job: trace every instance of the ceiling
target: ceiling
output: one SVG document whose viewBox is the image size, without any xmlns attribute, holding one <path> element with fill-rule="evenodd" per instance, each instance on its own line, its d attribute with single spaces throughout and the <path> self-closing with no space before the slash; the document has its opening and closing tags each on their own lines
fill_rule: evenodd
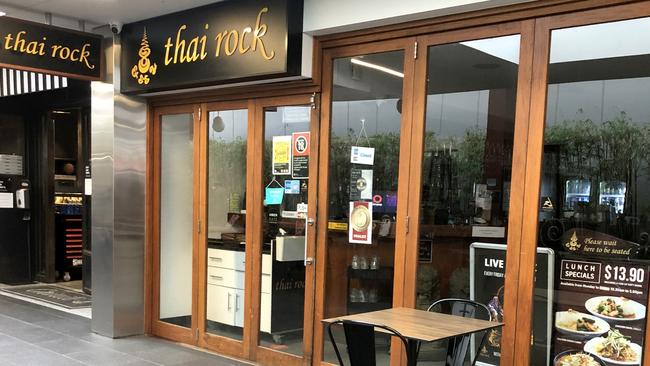
<svg viewBox="0 0 650 366">
<path fill-rule="evenodd" d="M 432 95 L 505 88 L 511 88 L 516 84 L 517 64 L 475 48 L 461 43 L 455 43 L 429 48 L 429 56 L 427 94 Z M 334 66 L 334 78 L 335 100 L 339 101 L 401 98 L 402 92 L 403 79 L 383 72 L 363 67 L 357 67 L 351 64 L 349 58 L 336 59 Z M 404 51 L 393 51 L 362 56 L 363 60 L 400 72 L 404 72 Z"/>
<path fill-rule="evenodd" d="M 219 2 L 219 0 L 86 0 L 82 1 L 76 0 L 0 0 L 0 12 L 2 9 L 2 5 L 40 12 L 46 12 L 72 18 L 89 21 L 99 24 L 107 24 L 111 22 L 127 23 L 150 18 L 212 3 Z"/>
</svg>

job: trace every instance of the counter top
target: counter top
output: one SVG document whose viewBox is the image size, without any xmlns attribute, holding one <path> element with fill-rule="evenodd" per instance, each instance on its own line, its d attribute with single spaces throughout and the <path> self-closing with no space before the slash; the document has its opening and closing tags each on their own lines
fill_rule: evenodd
<svg viewBox="0 0 650 366">
<path fill-rule="evenodd" d="M 244 252 L 246 247 L 245 244 L 241 244 L 237 242 L 231 241 L 225 241 L 220 239 L 208 238 L 207 246 L 211 249 L 218 249 L 234 251 L 239 251 Z M 271 254 L 271 244 L 264 244 L 263 250 L 263 254 Z"/>
</svg>

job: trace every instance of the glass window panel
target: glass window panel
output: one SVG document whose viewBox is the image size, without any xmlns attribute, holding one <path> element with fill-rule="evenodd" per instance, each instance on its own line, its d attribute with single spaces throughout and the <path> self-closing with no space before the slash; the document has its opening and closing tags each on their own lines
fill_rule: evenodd
<svg viewBox="0 0 650 366">
<path fill-rule="evenodd" d="M 291 135 L 300 133 L 303 137 L 310 132 L 311 106 L 285 106 L 283 107 L 267 107 L 264 111 L 264 162 L 262 194 L 264 198 L 263 223 L 263 240 L 261 294 L 259 339 L 262 346 L 278 351 L 303 356 L 303 342 L 305 270 L 304 258 L 306 241 L 306 211 L 299 209 L 308 203 L 308 172 L 295 170 L 298 166 L 293 150 L 299 135 Z"/>
<path fill-rule="evenodd" d="M 416 308 L 427 309 L 435 301 L 447 298 L 471 299 L 487 305 L 491 314 L 477 309 L 473 315 L 478 318 L 503 320 L 504 284 L 509 197 L 511 182 L 512 160 L 520 35 L 433 46 L 428 48 L 428 70 L 426 119 L 422 173 L 422 186 L 419 253 L 417 273 Z M 486 346 L 482 350 L 479 361 L 486 364 L 498 365 L 500 352 L 500 330 L 489 333 Z M 445 341 L 422 345 L 419 361 L 444 363 L 447 349 Z M 454 313 L 454 308 L 438 307 L 432 310 Z M 473 357 L 476 352 L 467 352 Z"/>
<path fill-rule="evenodd" d="M 331 135 L 329 151 L 329 201 L 328 214 L 325 318 L 392 307 L 393 273 L 400 145 L 401 112 L 404 71 L 404 51 L 394 51 L 367 55 L 335 59 L 333 65 L 333 81 Z M 389 338 L 378 335 L 377 363 L 384 365 L 390 363 Z M 325 342 L 324 359 L 329 362 L 338 363 L 333 349 L 328 338 Z M 345 350 L 342 331 L 335 334 L 340 349 Z M 373 158 L 362 155 L 367 153 L 374 154 Z"/>
<path fill-rule="evenodd" d="M 246 237 L 245 233 L 246 211 L 246 169 L 248 110 L 210 111 L 208 117 L 208 218 L 206 305 L 206 332 L 243 340 L 244 287 L 244 264 Z"/>
<path fill-rule="evenodd" d="M 177 325 L 187 327 L 191 326 L 192 304 L 192 259 L 193 239 L 192 235 L 193 221 L 193 118 L 192 114 L 178 114 L 161 116 L 160 183 L 160 282 L 159 308 L 160 320 Z"/>
<path fill-rule="evenodd" d="M 621 362 L 640 365 L 645 335 L 645 322 L 648 291 L 650 228 L 650 170 L 648 148 L 650 144 L 650 105 L 647 97 L 650 91 L 650 42 L 647 36 L 650 26 L 649 18 L 553 30 L 551 34 L 550 62 L 548 66 L 548 87 L 538 228 L 538 248 L 552 254 L 555 274 L 552 278 L 553 299 L 540 297 L 548 291 L 540 285 L 540 270 L 547 261 L 538 257 L 534 308 L 552 309 L 552 316 L 545 319 L 534 318 L 533 336 L 535 345 L 540 345 L 539 339 L 550 339 L 548 350 L 551 358 L 571 357 L 573 353 L 585 352 L 610 364 Z M 547 365 L 541 359 L 532 357 L 531 365 Z M 614 343 L 605 342 L 617 338 L 620 334 L 625 337 Z M 612 344 L 618 348 L 618 356 L 611 353 Z"/>
</svg>

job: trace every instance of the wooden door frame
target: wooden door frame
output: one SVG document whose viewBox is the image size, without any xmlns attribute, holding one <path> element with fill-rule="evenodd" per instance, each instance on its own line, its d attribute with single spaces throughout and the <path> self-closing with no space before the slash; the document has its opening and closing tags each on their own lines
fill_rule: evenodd
<svg viewBox="0 0 650 366">
<path fill-rule="evenodd" d="M 543 152 L 543 145 L 546 111 L 548 67 L 551 42 L 551 30 L 625 20 L 650 16 L 650 1 L 630 4 L 546 17 L 535 19 L 535 36 L 530 104 L 530 112 L 528 132 L 528 149 L 526 153 L 526 174 L 524 182 L 523 213 L 521 246 L 519 262 L 520 266 L 517 296 L 517 309 L 522 315 L 517 317 L 516 334 L 513 353 L 517 355 L 518 364 L 530 364 L 530 337 L 532 333 L 532 321 L 535 261 L 536 257 L 538 220 Z M 645 336 L 645 350 L 650 349 L 650 337 Z M 643 365 L 650 365 L 650 358 L 646 354 Z M 646 319 L 646 329 L 650 329 L 650 319 Z M 515 365 L 514 360 L 507 365 Z"/>
<path fill-rule="evenodd" d="M 495 36 L 502 32 L 503 21 L 521 19 L 521 37 L 519 76 L 517 84 L 515 144 L 513 154 L 513 181 L 524 181 L 519 185 L 512 185 L 508 245 L 520 247 L 508 250 L 506 286 L 514 295 L 505 298 L 505 308 L 509 310 L 501 344 L 514 345 L 503 349 L 501 361 L 503 365 L 528 364 L 530 360 L 530 343 L 534 269 L 537 240 L 537 226 L 546 97 L 546 78 L 551 29 L 644 17 L 650 15 L 650 2 L 640 2 L 609 6 L 605 0 L 598 0 L 589 5 L 576 1 L 574 6 L 558 6 L 558 15 L 538 17 L 554 13 L 554 6 L 547 6 L 548 10 L 527 13 L 523 10 L 503 15 L 503 9 L 483 11 L 493 17 L 494 24 L 488 27 L 447 30 L 475 26 L 473 22 L 451 21 L 464 16 L 449 16 L 449 23 L 423 24 L 419 34 L 442 30 L 442 33 L 418 37 L 406 36 L 403 25 L 387 27 L 384 36 L 389 38 L 399 30 L 399 37 L 375 42 L 380 37 L 369 35 L 369 30 L 360 31 L 357 36 L 324 38 L 321 57 L 322 73 L 313 77 L 321 82 L 323 104 L 320 111 L 320 137 L 312 139 L 312 150 L 317 153 L 319 173 L 316 184 L 320 190 L 317 201 L 316 254 L 316 279 L 313 324 L 313 364 L 321 363 L 324 342 L 323 329 L 320 322 L 324 314 L 327 249 L 328 185 L 329 144 L 331 123 L 332 65 L 333 58 L 404 49 L 406 54 L 413 51 L 413 41 L 450 42 L 469 37 L 475 38 L 483 32 L 477 29 L 492 28 Z M 175 326 L 168 332 L 157 322 L 158 294 L 156 275 L 158 252 L 154 245 L 159 239 L 159 185 L 160 171 L 159 154 L 160 138 L 158 126 L 160 115 L 178 110 L 184 111 L 191 106 L 197 126 L 196 104 L 150 108 L 147 132 L 147 193 L 147 228 L 145 254 L 145 330 L 149 333 L 176 340 Z M 395 261 L 394 297 L 407 298 L 399 304 L 408 306 L 412 292 L 413 280 L 404 269 L 413 259 L 417 230 L 411 230 L 406 234 L 400 234 L 405 238 L 403 246 L 399 251 L 396 238 Z M 416 121 L 421 114 L 424 95 L 418 95 L 421 81 L 411 85 L 408 99 L 405 84 L 402 100 L 412 106 L 403 105 L 403 111 L 414 114 L 409 117 L 409 135 L 416 129 L 421 130 L 423 121 Z M 246 104 L 249 111 L 249 141 L 253 132 L 256 146 L 263 141 L 263 129 L 254 123 L 258 118 L 258 100 L 249 99 Z M 420 166 L 414 165 L 423 148 L 419 137 L 408 150 L 401 146 L 400 171 L 404 159 L 408 156 L 408 171 L 419 175 Z M 247 179 L 247 189 L 253 202 L 260 202 L 259 184 L 261 177 L 261 168 L 252 179 Z M 249 325 L 256 321 L 255 334 L 259 327 L 259 291 L 246 291 L 245 303 L 251 303 L 257 295 L 257 320 L 252 314 L 247 314 L 245 321 Z M 260 233 L 249 233 L 248 228 L 262 219 L 253 215 L 247 200 L 247 240 L 261 241 Z M 244 338 L 244 358 L 256 359 L 258 346 L 251 336 Z M 401 215 L 416 218 L 419 213 L 418 205 L 402 206 Z M 413 66 L 413 79 L 423 72 L 421 62 Z M 253 147 L 248 145 L 247 160 L 255 160 Z M 246 289 L 252 289 L 254 280 L 246 275 Z M 228 353 L 227 347 L 215 349 L 208 344 L 207 348 Z M 247 272 L 254 263 L 247 255 Z M 196 216 L 205 219 L 204 207 Z M 533 43 L 524 34 L 535 34 Z M 645 347 L 650 348 L 650 337 L 646 337 Z M 196 283 L 206 274 L 200 271 Z M 195 314 L 206 312 L 204 308 L 195 310 Z M 575 11 L 593 6 L 597 9 Z M 400 202 L 406 202 L 407 197 L 399 197 Z M 178 103 L 170 99 L 161 103 Z M 207 112 L 208 105 L 204 103 L 202 109 Z M 310 84 L 304 89 L 319 87 Z M 518 215 L 519 223 L 512 221 Z M 400 180 L 399 187 L 406 185 Z M 252 171 L 257 171 L 258 162 Z M 263 350 L 259 359 L 264 359 Z M 214 98 L 209 94 L 203 98 Z"/>
<path fill-rule="evenodd" d="M 315 217 L 318 192 L 318 145 L 319 123 L 318 95 L 314 93 L 282 96 L 255 99 L 255 134 L 254 141 L 256 153 L 253 158 L 253 166 L 254 178 L 252 190 L 248 191 L 255 195 L 252 227 L 256 228 L 253 234 L 253 247 L 250 258 L 247 252 L 247 262 L 252 264 L 250 291 L 246 291 L 246 297 L 253 306 L 253 311 L 247 319 L 250 331 L 250 337 L 247 342 L 250 346 L 249 355 L 250 359 L 265 365 L 312 365 L 314 339 L 313 334 L 314 323 L 316 267 L 317 260 L 305 268 L 305 297 L 303 315 L 303 355 L 299 356 L 270 349 L 259 344 L 260 313 L 263 236 L 263 196 L 264 158 L 259 158 L 264 156 L 265 128 L 264 109 L 268 107 L 299 106 L 307 106 L 312 105 L 310 127 L 310 149 L 308 195 L 308 217 Z M 307 257 L 316 258 L 316 234 L 315 229 L 307 230 Z M 318 228 L 317 221 L 314 226 Z"/>
<path fill-rule="evenodd" d="M 515 111 L 512 168 L 511 182 L 523 181 L 526 169 L 524 156 L 527 148 L 528 110 L 532 61 L 533 29 L 534 21 L 528 20 L 500 24 L 498 27 L 488 26 L 458 30 L 418 37 L 417 41 L 421 52 L 416 63 L 414 93 L 414 113 L 411 168 L 409 216 L 414 224 L 407 237 L 407 256 L 404 271 L 404 306 L 415 307 L 417 281 L 415 269 L 418 265 L 418 256 L 420 216 L 421 186 L 424 140 L 426 125 L 426 112 L 428 53 L 428 47 L 452 43 L 513 35 L 520 35 L 520 50 Z M 505 294 L 516 294 L 519 268 L 519 250 L 521 242 L 522 206 L 524 187 L 514 183 L 511 187 L 507 237 Z M 504 296 L 504 317 L 505 325 L 502 336 L 502 344 L 509 344 L 515 340 L 517 309 L 516 296 Z M 514 356 L 513 349 L 501 347 L 501 361 L 503 365 L 512 363 Z"/>
<path fill-rule="evenodd" d="M 206 332 L 205 325 L 207 318 L 207 266 L 208 214 L 209 142 L 209 132 L 210 126 L 209 114 L 214 111 L 247 110 L 248 115 L 247 122 L 247 143 L 246 147 L 247 155 L 247 172 L 250 167 L 249 150 L 249 132 L 252 128 L 253 122 L 250 102 L 246 100 L 231 101 L 204 103 L 199 104 L 201 109 L 201 125 L 199 134 L 201 141 L 201 163 L 199 189 L 199 221 L 203 223 L 205 228 L 199 235 L 198 252 L 198 265 L 195 270 L 198 274 L 198 304 L 197 311 L 199 340 L 198 346 L 216 352 L 234 357 L 245 358 L 246 350 L 246 344 L 243 340 L 239 340 L 216 334 Z M 244 291 L 248 288 L 249 269 L 247 261 L 244 274 L 245 278 Z M 247 241 L 253 230 L 248 222 L 249 218 L 247 214 L 247 223 L 245 233 Z M 247 304 L 245 297 L 243 306 L 246 310 Z M 247 190 L 249 186 L 249 180 L 247 175 Z M 245 338 L 246 326 L 243 330 Z M 249 203 L 247 199 L 247 213 Z"/>
<path fill-rule="evenodd" d="M 147 156 L 147 166 L 151 168 L 148 183 L 151 194 L 147 199 L 148 204 L 147 227 L 149 228 L 147 236 L 149 240 L 145 252 L 148 256 L 145 262 L 145 320 L 145 324 L 148 332 L 160 337 L 188 344 L 196 344 L 197 339 L 195 331 L 197 324 L 197 300 L 198 290 L 196 285 L 197 277 L 196 270 L 192 274 L 192 314 L 191 327 L 187 328 L 159 321 L 160 298 L 160 289 L 159 285 L 160 279 L 159 245 L 160 241 L 160 178 L 161 168 L 160 164 L 161 132 L 160 123 L 161 117 L 165 115 L 184 114 L 191 113 L 193 121 L 193 136 L 194 140 L 193 153 L 193 223 L 197 222 L 198 216 L 198 208 L 196 203 L 198 199 L 199 189 L 197 188 L 200 168 L 200 143 L 197 139 L 197 133 L 200 123 L 198 116 L 198 105 L 184 105 L 179 106 L 161 107 L 152 111 L 152 118 L 149 122 L 147 138 L 147 145 L 150 150 Z M 198 232 L 193 226 L 192 235 L 193 241 L 192 268 L 195 268 L 198 245 Z"/>
<path fill-rule="evenodd" d="M 333 60 L 339 58 L 394 51 L 404 51 L 404 75 L 412 75 L 414 70 L 415 37 L 410 37 L 392 40 L 326 49 L 322 54 L 321 80 L 322 102 L 320 113 L 320 136 L 317 217 L 316 244 L 316 280 L 313 349 L 313 364 L 327 364 L 323 360 L 324 328 L 321 322 L 324 317 L 325 309 L 327 258 L 327 227 L 329 203 L 329 154 L 331 130 L 333 75 Z M 407 214 L 409 165 L 407 164 L 410 158 L 409 139 L 403 137 L 411 135 L 411 122 L 413 81 L 413 77 L 405 77 L 402 88 L 402 113 L 400 131 L 400 146 L 398 192 L 398 202 L 404 202 L 396 208 L 399 222 L 403 223 Z M 402 306 L 403 283 L 403 273 L 398 269 L 404 265 L 406 225 L 398 225 L 396 229 L 393 289 L 393 306 Z M 393 347 L 391 362 L 397 362 L 404 356 L 400 347 Z"/>
</svg>

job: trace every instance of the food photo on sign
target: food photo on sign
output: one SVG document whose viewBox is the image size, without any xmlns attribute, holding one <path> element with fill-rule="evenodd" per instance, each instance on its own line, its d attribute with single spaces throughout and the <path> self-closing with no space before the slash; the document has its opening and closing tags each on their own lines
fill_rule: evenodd
<svg viewBox="0 0 650 366">
<path fill-rule="evenodd" d="M 560 366 L 581 365 L 641 365 L 645 338 L 649 276 L 649 265 L 643 261 L 634 258 L 638 250 L 637 245 L 613 236 L 584 229 L 570 229 L 562 237 L 563 252 L 559 254 L 556 278 L 555 314 L 554 327 L 554 344 L 555 364 Z"/>
</svg>

